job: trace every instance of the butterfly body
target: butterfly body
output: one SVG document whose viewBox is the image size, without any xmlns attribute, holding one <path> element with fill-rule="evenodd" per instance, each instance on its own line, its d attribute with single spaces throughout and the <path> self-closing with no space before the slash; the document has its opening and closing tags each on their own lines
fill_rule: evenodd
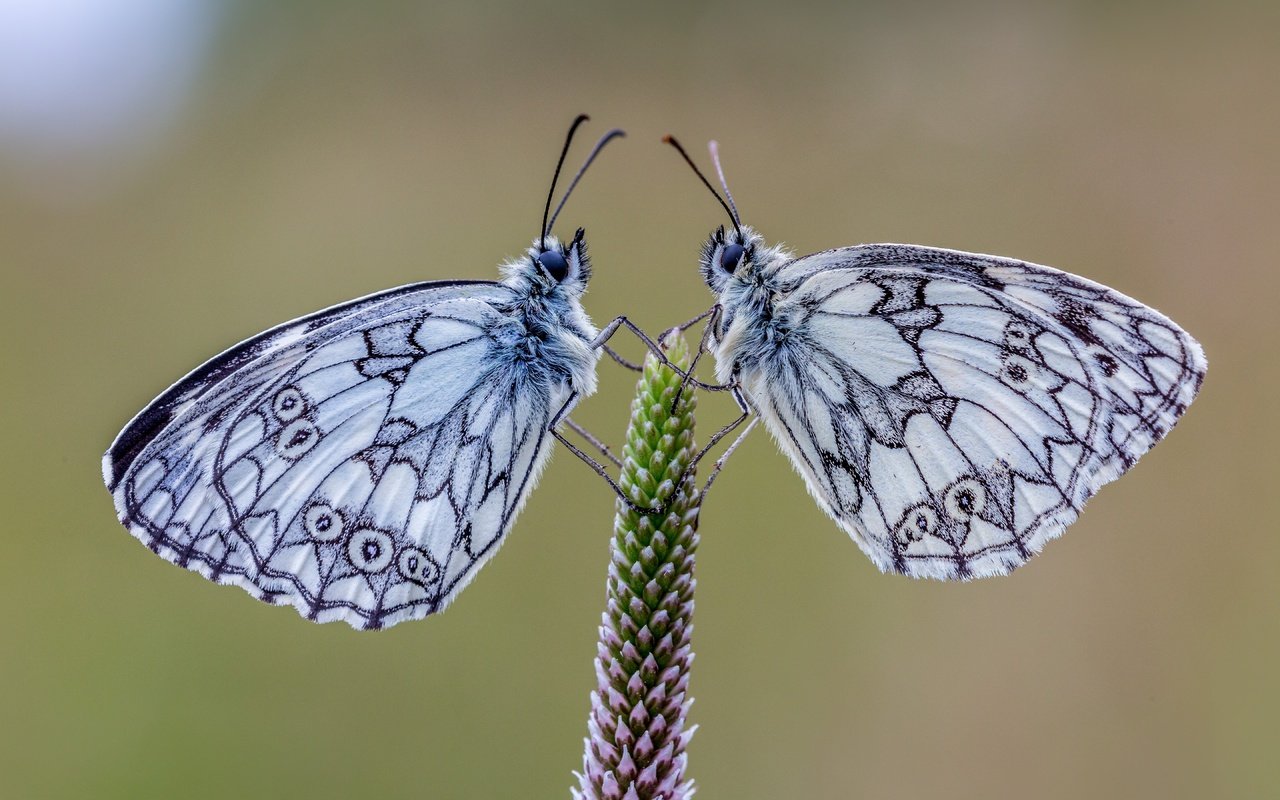
<svg viewBox="0 0 1280 800">
<path fill-rule="evenodd" d="M 1163 315 L 1107 287 L 1052 269 L 1010 259 L 911 245 L 862 245 L 795 258 L 782 249 L 768 246 L 750 227 L 714 233 L 702 252 L 701 269 L 720 306 L 709 342 L 720 382 L 738 386 L 804 479 L 812 496 L 882 570 L 920 577 L 963 579 L 1008 573 L 1061 533 L 1100 486 L 1116 478 L 1168 432 L 1193 399 L 1205 372 L 1204 354 L 1196 341 Z"/>
<path fill-rule="evenodd" d="M 567 246 L 545 236 L 522 258 L 507 264 L 503 282 L 465 281 L 417 284 L 354 301 L 272 329 L 217 356 L 156 399 L 123 430 L 104 457 L 103 470 L 121 521 L 130 532 L 166 559 L 271 602 L 292 605 L 314 621 L 342 620 L 361 628 L 382 627 L 438 611 L 460 591 L 501 542 L 550 454 L 550 428 L 570 399 L 595 392 L 596 330 L 579 303 L 590 271 L 581 233 Z"/>
</svg>

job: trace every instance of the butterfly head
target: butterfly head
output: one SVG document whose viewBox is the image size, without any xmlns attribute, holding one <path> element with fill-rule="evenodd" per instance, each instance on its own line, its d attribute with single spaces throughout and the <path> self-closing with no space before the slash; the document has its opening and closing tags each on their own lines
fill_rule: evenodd
<svg viewBox="0 0 1280 800">
<path fill-rule="evenodd" d="M 723 295 L 728 289 L 748 290 L 759 289 L 770 290 L 769 277 L 776 267 L 790 258 L 790 253 L 783 248 L 768 246 L 762 237 L 747 225 L 727 231 L 723 226 L 715 230 L 704 245 L 700 255 L 700 270 L 709 287 L 718 295 Z"/>
<path fill-rule="evenodd" d="M 700 269 L 704 279 L 713 292 L 719 294 L 723 292 L 731 280 L 748 281 L 755 272 L 755 263 L 759 248 L 763 243 L 760 237 L 748 228 L 727 231 L 722 225 L 714 231 L 704 245 L 700 257 Z"/>
<path fill-rule="evenodd" d="M 587 253 L 584 230 L 579 228 L 571 241 L 562 242 L 552 235 L 536 238 L 523 256 L 505 265 L 503 271 L 507 283 L 521 293 L 533 296 L 548 296 L 553 295 L 579 297 L 584 293 L 591 274 L 590 260 Z"/>
</svg>

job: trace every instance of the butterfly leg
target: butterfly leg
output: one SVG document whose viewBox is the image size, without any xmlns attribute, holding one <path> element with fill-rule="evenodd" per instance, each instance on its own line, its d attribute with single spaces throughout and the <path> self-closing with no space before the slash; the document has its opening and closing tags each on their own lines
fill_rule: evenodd
<svg viewBox="0 0 1280 800">
<path fill-rule="evenodd" d="M 668 359 L 664 350 L 641 329 L 624 316 L 619 316 L 606 325 L 592 343 L 592 348 L 602 348 L 626 367 L 630 364 L 612 353 L 605 344 L 624 326 L 640 339 L 662 364 L 682 377 L 682 389 L 689 385 L 712 391 L 729 391 L 742 412 L 738 418 L 714 434 L 676 482 L 677 487 L 710 449 L 744 422 L 751 413 L 751 408 L 739 389 L 736 373 L 730 384 L 708 384 L 693 378 L 690 372 L 682 370 Z M 553 419 L 548 429 L 553 436 L 608 483 L 618 497 L 634 512 L 640 514 L 665 513 L 666 506 L 659 508 L 643 508 L 627 497 L 605 468 L 572 443 L 557 430 L 559 423 L 566 417 L 579 397 L 575 391 Z M 571 422 L 571 427 L 602 450 L 610 460 L 615 460 L 593 436 Z M 715 312 L 714 308 L 678 329 L 686 327 Z M 700 341 L 699 350 L 704 350 L 709 323 Z"/>
<path fill-rule="evenodd" d="M 709 316 L 716 314 L 720 311 L 721 306 L 717 303 L 705 311 L 668 331 L 672 330 L 680 332 L 683 332 Z"/>
<path fill-rule="evenodd" d="M 564 424 L 580 436 L 589 443 L 608 460 L 613 463 L 616 467 L 621 468 L 622 464 L 621 460 L 614 454 L 608 446 L 586 429 L 568 417 L 565 417 Z"/>
<path fill-rule="evenodd" d="M 742 391 L 735 371 L 732 382 L 726 386 L 741 410 L 740 416 L 713 434 L 676 482 L 677 487 L 707 454 L 713 448 L 722 440 L 740 426 L 749 417 L 753 417 L 747 426 L 734 440 L 722 455 L 717 459 L 702 491 L 704 497 L 729 457 L 755 426 L 759 418 L 757 413 L 753 418 L 754 410 Z"/>
<path fill-rule="evenodd" d="M 702 498 L 700 502 L 704 502 L 709 491 L 727 460 L 743 441 L 759 421 L 760 417 L 756 416 L 751 419 L 746 428 L 742 430 L 726 450 L 715 462 L 705 484 L 702 489 Z"/>
<path fill-rule="evenodd" d="M 727 385 L 727 389 L 739 407 L 741 415 L 713 434 L 689 466 L 692 470 L 720 441 L 735 430 L 752 415 L 754 410 L 743 394 L 735 372 L 732 382 Z M 738 445 L 736 440 L 727 452 L 721 457 L 721 461 Z M 741 435 L 745 435 L 746 431 Z"/>
<path fill-rule="evenodd" d="M 643 365 L 632 362 L 624 358 L 609 346 L 601 343 L 600 347 L 610 358 L 623 367 L 632 371 L 639 372 L 643 372 Z"/>
<path fill-rule="evenodd" d="M 690 376 L 686 371 L 681 369 L 668 359 L 664 350 L 646 333 L 624 316 L 619 316 L 606 325 L 591 344 L 592 349 L 603 348 L 608 352 L 606 344 L 614 335 L 617 331 L 624 327 L 636 335 L 664 366 L 674 371 L 689 383 L 700 388 L 714 391 L 722 389 L 717 385 L 704 383 Z M 625 366 L 630 367 L 633 363 L 613 357 Z"/>
<path fill-rule="evenodd" d="M 606 481 L 615 493 L 630 509 L 639 514 L 650 514 L 657 513 L 659 509 L 646 508 L 638 505 L 628 498 L 603 465 L 596 461 L 570 441 L 557 429 L 560 423 L 566 418 L 578 400 L 578 394 L 575 390 L 569 397 L 555 415 L 548 426 L 550 434 Z"/>
<path fill-rule="evenodd" d="M 670 412 L 674 414 L 676 408 L 688 385 L 692 382 L 696 382 L 699 387 L 711 391 L 726 391 L 731 388 L 728 384 L 708 384 L 697 381 L 693 377 L 702 354 L 708 351 L 708 342 L 711 333 L 717 323 L 722 307 L 718 304 L 714 304 L 707 312 L 674 329 L 682 331 L 694 324 L 702 318 L 709 317 L 700 337 L 698 346 L 691 361 L 688 371 L 683 375 L 682 380 L 671 405 Z"/>
</svg>

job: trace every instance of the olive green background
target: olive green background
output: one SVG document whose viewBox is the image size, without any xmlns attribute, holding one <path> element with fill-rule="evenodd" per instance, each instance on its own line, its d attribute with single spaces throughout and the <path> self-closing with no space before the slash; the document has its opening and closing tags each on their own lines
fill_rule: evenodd
<svg viewBox="0 0 1280 800">
<path fill-rule="evenodd" d="M 90 197 L 55 202 L 0 174 L 4 530 L 0 574 L 0 795 L 13 798 L 564 797 L 580 762 L 612 514 L 611 493 L 568 453 L 558 452 L 501 553 L 446 614 L 375 634 L 317 625 L 162 562 L 119 528 L 99 475 L 99 455 L 127 419 L 175 378 L 240 337 L 333 303 L 407 281 L 488 277 L 533 237 L 561 136 L 575 112 L 592 113 L 586 139 L 616 124 L 631 134 L 607 150 L 563 214 L 562 230 L 586 225 L 597 271 L 584 304 L 599 322 L 625 311 L 653 332 L 703 311 L 711 300 L 693 265 L 701 241 L 723 214 L 659 137 L 675 132 L 706 162 L 702 142 L 717 137 L 744 218 L 802 252 L 867 241 L 904 241 L 1016 256 L 1078 272 L 1157 306 L 1203 341 L 1211 366 L 1202 394 L 1178 428 L 1122 480 L 1102 491 L 1064 538 L 1011 577 L 955 586 L 883 576 L 813 504 L 786 460 L 760 431 L 736 455 L 702 512 L 690 771 L 705 798 L 1257 798 L 1276 792 L 1280 658 L 1277 348 L 1280 8 L 1273 3 L 848 4 L 664 3 L 289 4 L 233 5 L 182 118 L 125 177 Z M 613 442 L 624 430 L 633 376 L 602 363 L 602 390 L 576 416 Z M 733 414 L 718 396 L 701 405 L 702 437 Z"/>
</svg>

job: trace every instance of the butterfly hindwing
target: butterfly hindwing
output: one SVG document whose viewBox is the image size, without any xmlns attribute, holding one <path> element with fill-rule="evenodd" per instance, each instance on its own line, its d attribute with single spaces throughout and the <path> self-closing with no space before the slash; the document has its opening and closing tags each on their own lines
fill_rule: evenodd
<svg viewBox="0 0 1280 800">
<path fill-rule="evenodd" d="M 869 245 L 819 253 L 783 265 L 775 277 L 785 289 L 771 311 L 787 333 L 783 345 L 741 376 L 770 428 L 805 478 L 814 496 L 881 568 L 919 577 L 964 578 L 1006 573 L 1027 560 L 1075 519 L 1086 500 L 1104 484 L 1116 478 L 1165 435 L 1193 399 L 1206 368 L 1200 345 L 1165 316 L 1104 286 L 1055 270 L 1012 260 L 908 245 Z"/>
<path fill-rule="evenodd" d="M 132 533 L 162 556 L 218 582 L 238 585 L 263 600 L 289 605 L 318 621 L 341 619 L 357 627 L 383 627 L 439 611 L 461 589 L 501 541 L 549 453 L 547 427 L 566 395 L 564 387 L 517 366 L 500 335 L 508 321 L 501 307 L 511 291 L 498 283 L 420 286 L 283 325 L 211 361 L 161 397 L 123 432 L 103 463 L 122 520 Z"/>
</svg>

